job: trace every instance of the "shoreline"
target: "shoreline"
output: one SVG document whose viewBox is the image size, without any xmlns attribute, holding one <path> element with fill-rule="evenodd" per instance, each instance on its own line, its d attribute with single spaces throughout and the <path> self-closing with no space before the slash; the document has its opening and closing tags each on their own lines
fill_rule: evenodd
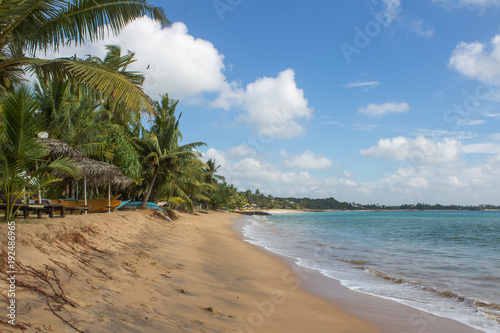
<svg viewBox="0 0 500 333">
<path fill-rule="evenodd" d="M 298 273 L 301 278 L 301 288 L 314 295 L 324 298 L 342 310 L 373 324 L 375 328 L 382 332 L 393 333 L 427 332 L 440 333 L 477 333 L 482 331 L 456 320 L 429 313 L 391 299 L 352 290 L 342 285 L 339 280 L 325 276 L 317 270 L 307 268 L 296 264 L 295 259 L 271 251 L 261 246 L 251 243 L 252 239 L 247 238 L 243 233 L 242 229 L 245 222 L 235 222 L 239 224 L 235 228 L 240 235 L 242 240 L 250 243 L 265 253 L 277 257 Z"/>
<path fill-rule="evenodd" d="M 18 278 L 26 285 L 36 287 L 31 289 L 19 287 L 16 293 L 18 308 L 17 322 L 28 328 L 27 332 L 48 332 L 72 330 L 70 324 L 84 332 L 239 332 L 243 333 L 264 332 L 353 332 L 362 333 L 385 332 L 446 332 L 449 328 L 456 332 L 478 332 L 457 322 L 429 315 L 414 309 L 401 313 L 401 304 L 352 291 L 314 271 L 294 266 L 293 262 L 247 242 L 235 228 L 241 224 L 234 220 L 242 217 L 238 214 L 215 212 L 200 215 L 180 214 L 180 219 L 170 222 L 160 219 L 151 211 L 138 211 L 71 216 L 61 219 L 48 219 L 17 222 L 17 262 L 23 265 Z M 7 223 L 1 223 L 0 228 L 0 244 L 5 244 Z M 0 288 L 4 297 L 8 282 L 0 273 Z M 1 324 L 0 331 L 5 332 L 21 331 Z M 60 307 L 59 319 L 48 310 Z M 0 298 L 0 307 L 6 305 L 6 297 Z M 0 312 L 0 320 L 5 320 L 5 314 Z"/>
<path fill-rule="evenodd" d="M 108 213 L 52 219 L 16 221 L 17 277 L 21 283 L 16 291 L 17 323 L 27 328 L 26 332 L 57 332 L 78 330 L 82 332 L 239 332 L 349 332 L 370 333 L 377 332 L 369 322 L 347 313 L 325 299 L 313 295 L 299 288 L 297 275 L 283 261 L 242 240 L 231 227 L 239 215 L 214 212 L 197 216 L 182 213 L 180 219 L 170 222 L 158 218 L 150 211 Z M 8 284 L 2 272 L 0 282 L 0 307 L 6 307 Z M 6 245 L 7 224 L 0 225 L 0 244 Z M 19 329 L 0 323 L 1 332 L 19 332 Z M 0 320 L 7 321 L 6 313 L 0 313 Z"/>
</svg>

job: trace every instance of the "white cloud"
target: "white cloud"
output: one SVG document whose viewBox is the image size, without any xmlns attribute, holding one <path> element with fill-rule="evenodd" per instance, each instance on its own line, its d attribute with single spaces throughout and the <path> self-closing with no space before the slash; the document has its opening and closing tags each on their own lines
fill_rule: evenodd
<svg viewBox="0 0 500 333">
<path fill-rule="evenodd" d="M 500 82 L 500 35 L 496 35 L 490 42 L 491 46 L 489 50 L 486 44 L 479 42 L 468 43 L 464 42 L 459 43 L 453 52 L 448 64 L 450 68 L 453 68 L 463 75 L 467 77 L 485 82 L 497 83 Z"/>
<path fill-rule="evenodd" d="M 428 187 L 428 182 L 425 178 L 421 177 L 412 177 L 414 178 L 409 178 L 407 182 L 406 183 L 409 187 L 417 189 L 423 189 Z"/>
<path fill-rule="evenodd" d="M 204 156 L 204 161 L 213 158 L 221 165 L 219 171 L 228 181 L 243 190 L 250 189 L 254 190 L 258 188 L 262 192 L 277 196 L 281 195 L 318 197 L 333 196 L 338 197 L 347 193 L 356 193 L 358 185 L 353 179 L 347 179 L 353 175 L 348 172 L 340 172 L 341 177 L 337 178 L 333 177 L 323 178 L 306 171 L 285 172 L 279 165 L 269 162 L 269 154 L 261 154 L 257 153 L 249 157 L 243 153 L 252 149 L 245 146 L 237 146 L 226 151 L 222 151 L 212 148 L 208 149 Z M 321 155 L 307 151 L 299 155 L 290 155 L 283 151 L 280 154 L 285 163 L 290 161 L 290 167 L 315 169 L 328 167 L 334 163 Z M 314 159 L 313 164 L 308 159 L 311 155 Z M 243 152 L 238 156 L 235 151 Z"/>
<path fill-rule="evenodd" d="M 302 89 L 297 88 L 293 69 L 284 70 L 275 78 L 263 77 L 247 85 L 245 89 L 237 82 L 228 82 L 224 74 L 225 68 L 224 57 L 211 42 L 190 35 L 185 24 L 181 22 L 175 22 L 170 28 L 162 29 L 159 24 L 146 17 L 143 17 L 127 25 L 119 35 L 108 37 L 97 43 L 61 49 L 57 54 L 47 54 L 48 57 L 78 56 L 83 57 L 89 54 L 103 58 L 106 52 L 105 45 L 121 45 L 123 54 L 128 50 L 136 53 L 136 62 L 130 65 L 128 69 L 142 72 L 146 76 L 144 91 L 154 99 L 160 94 L 168 93 L 171 98 L 184 100 L 217 108 L 229 109 L 240 106 L 245 111 L 239 119 L 248 124 L 254 132 L 278 138 L 289 138 L 304 134 L 303 122 L 312 116 L 312 111 Z M 213 93 L 218 94 L 218 98 L 208 103 L 202 94 Z"/>
<path fill-rule="evenodd" d="M 277 185 L 309 186 L 318 185 L 321 183 L 319 179 L 306 172 L 282 172 L 279 167 L 270 163 L 262 156 L 256 155 L 252 157 L 237 156 L 235 153 L 234 155 L 235 147 L 226 152 L 210 148 L 204 155 L 204 159 L 214 158 L 217 163 L 221 165 L 220 172 L 230 182 L 248 187 L 264 187 L 272 184 Z M 236 149 L 238 151 L 241 147 Z"/>
<path fill-rule="evenodd" d="M 235 106 L 242 106 L 245 102 L 245 90 L 241 88 L 239 83 L 235 82 L 231 82 L 223 86 L 218 97 L 210 103 L 210 106 L 214 108 L 220 108 L 228 110 Z"/>
<path fill-rule="evenodd" d="M 409 26 L 410 31 L 414 32 L 415 33 L 421 37 L 428 38 L 430 38 L 434 36 L 434 28 L 430 27 L 424 23 L 423 19 L 418 19 L 420 20 L 414 20 L 410 21 L 408 26 Z"/>
<path fill-rule="evenodd" d="M 417 130 L 417 135 L 421 136 L 433 138 L 435 142 L 444 138 L 459 140 L 463 140 L 476 138 L 478 136 L 477 133 L 471 132 L 458 131 L 438 130 L 421 129 Z"/>
<path fill-rule="evenodd" d="M 256 156 L 257 152 L 255 149 L 251 148 L 247 145 L 239 145 L 241 146 L 237 146 L 233 147 L 226 152 L 226 154 L 229 158 L 234 159 L 245 157 L 252 157 Z"/>
<path fill-rule="evenodd" d="M 416 139 L 411 139 L 404 137 L 398 137 L 390 139 L 382 139 L 378 141 L 377 145 L 367 149 L 359 150 L 363 156 L 372 157 L 379 159 L 403 161 L 407 161 L 413 165 L 430 164 L 452 162 L 458 160 L 460 154 L 462 150 L 461 145 L 459 141 L 446 138 L 441 142 L 436 142 L 419 135 Z"/>
<path fill-rule="evenodd" d="M 464 145 L 463 147 L 463 151 L 468 154 L 500 154 L 500 144 L 496 143 L 478 143 L 476 144 L 472 144 Z"/>
<path fill-rule="evenodd" d="M 255 133 L 277 138 L 289 138 L 302 135 L 305 131 L 302 123 L 312 117 L 312 109 L 309 107 L 307 99 L 305 99 L 303 90 L 298 88 L 295 81 L 295 72 L 291 69 L 287 69 L 279 73 L 276 78 L 263 77 L 252 83 L 248 84 L 245 90 L 233 91 L 229 92 L 234 96 L 227 97 L 223 91 L 219 100 L 224 100 L 228 106 L 234 101 L 239 101 L 246 112 L 241 115 L 239 119 L 249 125 Z"/>
<path fill-rule="evenodd" d="M 460 119 L 457 121 L 457 125 L 462 126 L 474 126 L 483 124 L 487 121 L 483 120 L 465 119 Z"/>
<path fill-rule="evenodd" d="M 371 116 L 381 116 L 388 113 L 401 113 L 409 111 L 410 107 L 407 103 L 403 103 L 389 102 L 391 103 L 377 104 L 373 103 L 364 108 L 358 109 L 358 112 Z"/>
<path fill-rule="evenodd" d="M 365 87 L 370 88 L 374 88 L 381 84 L 380 82 L 376 81 L 367 81 L 363 82 L 357 81 L 358 82 L 347 83 L 349 84 L 344 84 L 344 87 L 351 88 Z"/>
<path fill-rule="evenodd" d="M 185 24 L 181 22 L 175 22 L 170 28 L 162 29 L 159 24 L 146 17 L 144 17 L 132 22 L 123 29 L 119 35 L 106 38 L 102 41 L 93 44 L 63 49 L 57 54 L 51 54 L 55 56 L 71 56 L 76 53 L 81 57 L 90 54 L 101 57 L 105 56 L 105 44 L 121 45 L 123 54 L 128 50 L 136 53 L 136 62 L 128 69 L 142 72 L 146 78 L 144 89 L 151 96 L 155 98 L 160 94 L 168 92 L 171 97 L 176 99 L 194 97 L 206 92 L 218 92 L 227 86 L 223 72 L 225 68 L 224 57 L 211 42 L 191 36 Z"/>
<path fill-rule="evenodd" d="M 342 170 L 336 170 L 337 177 L 322 177 L 315 174 L 318 170 L 286 172 L 278 165 L 270 162 L 271 155 L 267 153 L 259 153 L 247 146 L 239 146 L 223 151 L 210 148 L 205 154 L 205 159 L 214 158 L 218 164 L 222 165 L 219 171 L 230 182 L 241 190 L 252 189 L 259 189 L 264 193 L 277 196 L 312 197 L 334 197 L 341 201 L 390 204 L 415 203 L 419 202 L 449 204 L 473 204 L 490 203 L 487 198 L 497 198 L 500 185 L 500 145 L 487 144 L 464 145 L 463 152 L 469 154 L 485 152 L 489 154 L 481 160 L 481 156 L 475 156 L 473 165 L 469 165 L 462 151 L 462 143 L 447 138 L 437 141 L 420 137 L 414 139 L 396 138 L 380 142 L 362 155 L 398 161 L 396 168 L 388 172 L 378 180 L 366 182 L 358 182 L 352 173 Z M 294 155 L 281 152 L 282 157 L 290 158 L 303 155 Z"/>
<path fill-rule="evenodd" d="M 283 165 L 288 168 L 299 169 L 323 169 L 331 167 L 333 165 L 333 161 L 322 155 L 313 153 L 312 151 L 308 150 L 301 154 L 297 155 L 290 155 L 286 153 L 283 149 L 280 153 L 283 161 Z"/>
</svg>

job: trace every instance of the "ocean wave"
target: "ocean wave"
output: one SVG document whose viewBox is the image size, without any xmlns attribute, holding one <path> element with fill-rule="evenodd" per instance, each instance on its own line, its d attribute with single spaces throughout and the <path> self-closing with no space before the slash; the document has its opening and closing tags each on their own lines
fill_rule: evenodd
<svg viewBox="0 0 500 333">
<path fill-rule="evenodd" d="M 437 296 L 465 304 L 465 305 L 483 313 L 496 322 L 500 324 L 500 304 L 487 302 L 471 298 L 449 290 L 443 290 L 425 285 L 419 281 L 414 281 L 403 278 L 395 277 L 384 273 L 372 268 L 365 266 L 363 268 L 365 272 L 371 275 L 396 284 L 405 284 L 413 286 L 425 291 L 430 292 Z"/>
<path fill-rule="evenodd" d="M 369 263 L 369 261 L 363 260 L 352 260 L 344 259 L 340 259 L 340 261 L 356 265 L 365 265 Z"/>
<path fill-rule="evenodd" d="M 460 271 L 448 261 L 455 262 L 459 253 L 445 249 L 433 243 L 428 246 L 426 252 L 418 251 L 409 244 L 400 242 L 398 237 L 392 243 L 382 242 L 378 248 L 385 251 L 376 251 L 377 247 L 367 246 L 378 234 L 366 236 L 363 232 L 360 237 L 358 229 L 339 223 L 328 225 L 326 220 L 301 220 L 276 216 L 246 220 L 248 228 L 242 228 L 243 234 L 249 238 L 249 242 L 291 259 L 299 266 L 315 270 L 325 276 L 336 280 L 349 289 L 389 299 L 425 311 L 456 320 L 489 333 L 500 332 L 500 309 L 498 293 L 484 294 L 485 290 L 496 290 L 496 284 L 500 279 L 494 270 L 483 270 L 475 272 L 471 269 L 464 270 L 462 265 Z M 467 267 L 476 267 L 464 256 L 462 260 Z M 399 235 L 399 224 L 394 224 L 391 230 Z M 424 241 L 436 236 L 433 232 L 425 237 Z M 370 225 L 366 225 L 367 232 L 375 232 Z"/>
</svg>

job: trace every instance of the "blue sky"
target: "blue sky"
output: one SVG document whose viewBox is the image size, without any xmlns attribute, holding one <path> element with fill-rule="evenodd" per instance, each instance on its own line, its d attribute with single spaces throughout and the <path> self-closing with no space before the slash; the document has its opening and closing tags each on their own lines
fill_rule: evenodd
<svg viewBox="0 0 500 333">
<path fill-rule="evenodd" d="M 99 43 L 61 51 L 58 55 L 104 55 L 104 44 L 117 44 L 136 53 L 134 68 L 146 74 L 145 90 L 154 98 L 166 92 L 180 101 L 178 108 L 183 114 L 181 124 L 185 142 L 203 141 L 208 144 L 203 150 L 206 159 L 214 157 L 221 166 L 221 174 L 242 190 L 251 189 L 278 196 L 334 197 L 341 201 L 388 204 L 417 203 L 499 204 L 500 195 L 500 0 L 380 0 L 300 1 L 222 0 L 218 1 L 173 0 L 150 2 L 163 8 L 175 25 L 163 31 L 147 18 L 134 22 L 118 36 L 112 36 Z"/>
</svg>

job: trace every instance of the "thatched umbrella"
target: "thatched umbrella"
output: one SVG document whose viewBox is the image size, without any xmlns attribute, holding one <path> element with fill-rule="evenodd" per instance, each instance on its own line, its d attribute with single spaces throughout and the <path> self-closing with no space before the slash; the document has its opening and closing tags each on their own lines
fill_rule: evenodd
<svg viewBox="0 0 500 333">
<path fill-rule="evenodd" d="M 57 160 L 58 158 L 65 157 L 76 161 L 80 160 L 84 157 L 82 153 L 77 149 L 64 142 L 58 140 L 47 138 L 39 138 L 38 141 L 44 145 L 49 157 L 51 161 Z"/>
<path fill-rule="evenodd" d="M 48 134 L 44 132 L 38 133 L 38 142 L 43 143 L 44 147 L 48 154 L 49 161 L 54 161 L 60 158 L 65 157 L 74 160 L 80 160 L 84 157 L 80 150 L 77 149 L 64 142 L 54 139 L 48 138 Z M 41 202 L 41 189 L 39 189 L 39 202 Z"/>
<path fill-rule="evenodd" d="M 130 186 L 133 182 L 134 181 L 130 178 L 121 174 L 119 175 L 114 177 L 111 184 L 112 184 L 113 187 L 121 189 L 124 189 Z"/>
<path fill-rule="evenodd" d="M 123 175 L 119 169 L 115 166 L 107 163 L 86 158 L 84 158 L 77 162 L 77 167 L 83 175 L 84 179 L 85 206 L 87 206 L 87 184 L 94 185 L 103 185 L 108 184 L 108 212 L 110 212 L 111 200 L 111 184 L 118 187 L 126 187 L 132 183 L 131 179 Z"/>
<path fill-rule="evenodd" d="M 132 179 L 124 176 L 116 166 L 103 162 L 87 158 L 77 149 L 64 142 L 54 139 L 50 139 L 46 133 L 40 133 L 39 136 L 38 141 L 42 143 L 47 151 L 50 160 L 53 161 L 59 158 L 64 157 L 74 160 L 77 164 L 77 168 L 83 176 L 84 180 L 85 206 L 87 206 L 87 185 L 91 185 L 96 186 L 108 184 L 108 198 L 110 202 L 111 185 L 120 188 L 124 188 L 128 186 L 132 183 Z M 111 204 L 109 201 L 109 207 Z"/>
</svg>

